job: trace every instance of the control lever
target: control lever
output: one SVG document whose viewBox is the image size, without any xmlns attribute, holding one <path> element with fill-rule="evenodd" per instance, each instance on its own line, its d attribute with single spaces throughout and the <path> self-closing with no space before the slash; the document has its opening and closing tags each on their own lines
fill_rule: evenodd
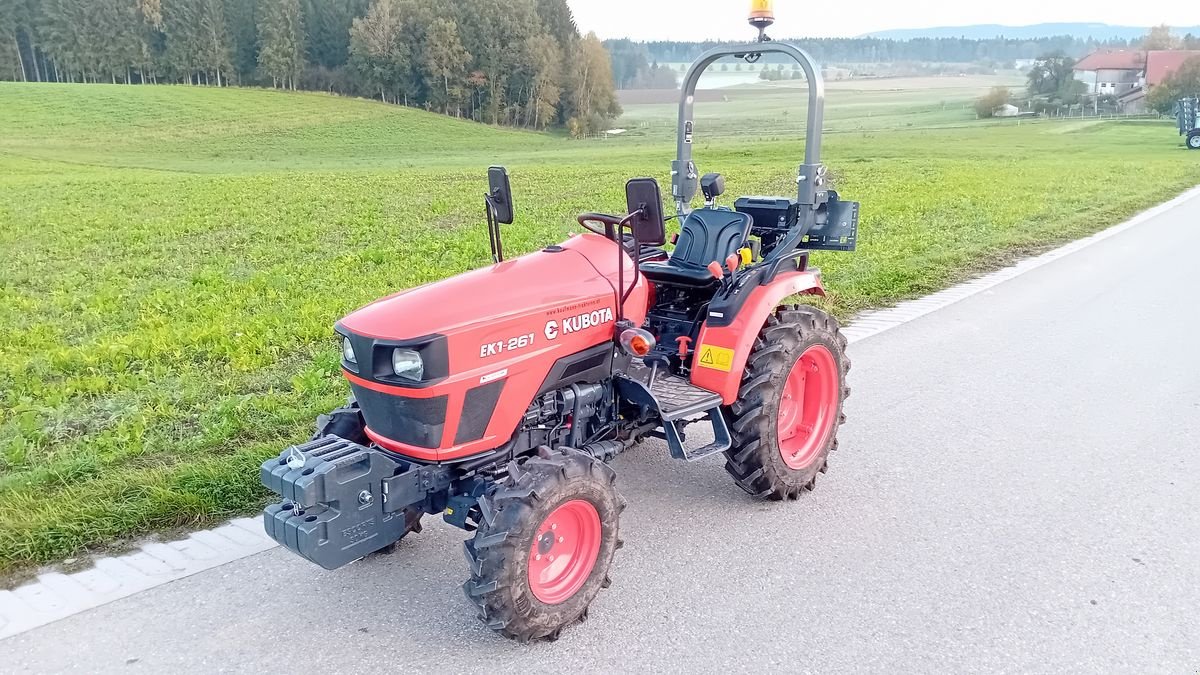
<svg viewBox="0 0 1200 675">
<path fill-rule="evenodd" d="M 669 367 L 669 359 L 665 356 L 661 354 L 651 354 L 643 359 L 643 362 L 651 366 L 651 372 L 649 380 L 646 386 L 648 390 L 652 389 L 656 379 L 658 370 L 660 366 Z"/>
<path fill-rule="evenodd" d="M 725 260 L 726 269 L 728 269 L 730 276 L 734 275 L 741 261 L 739 254 L 732 254 Z"/>
<path fill-rule="evenodd" d="M 681 359 L 685 359 L 688 355 L 689 345 L 692 340 L 692 338 L 688 336 L 681 336 L 675 339 L 678 345 L 678 354 Z"/>
</svg>

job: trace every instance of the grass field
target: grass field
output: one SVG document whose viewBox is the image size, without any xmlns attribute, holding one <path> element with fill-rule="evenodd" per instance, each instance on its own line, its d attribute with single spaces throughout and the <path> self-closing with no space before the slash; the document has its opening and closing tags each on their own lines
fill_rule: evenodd
<svg viewBox="0 0 1200 675">
<path fill-rule="evenodd" d="M 834 81 L 826 83 L 825 131 L 832 134 L 896 130 L 932 129 L 967 125 L 973 128 L 988 124 L 975 120 L 973 99 L 994 86 L 1018 87 L 1022 82 L 1006 76 L 958 77 L 883 78 L 877 79 Z M 806 121 L 807 88 L 804 82 L 790 80 L 705 90 L 697 93 L 696 120 L 697 132 L 707 138 L 731 139 L 768 134 L 783 138 L 803 134 Z M 621 93 L 627 111 L 620 124 L 633 135 L 670 140 L 676 132 L 679 95 L 678 91 L 656 90 L 648 92 L 634 90 Z M 711 74 L 706 74 L 700 81 L 702 87 Z"/>
<path fill-rule="evenodd" d="M 256 470 L 261 460 L 308 433 L 313 417 L 343 401 L 331 326 L 342 314 L 381 295 L 479 266 L 488 259 L 480 199 L 487 165 L 501 161 L 511 168 L 519 221 L 504 231 L 508 251 L 528 251 L 576 232 L 575 212 L 622 210 L 624 180 L 650 174 L 666 184 L 673 144 L 657 125 L 662 110 L 632 105 L 623 124 L 648 132 L 609 140 L 570 141 L 558 136 L 497 129 L 379 104 L 310 94 L 189 88 L 0 84 L 0 473 L 0 570 L 10 573 L 164 528 L 199 525 L 255 510 L 265 499 Z M 1055 123 L 978 126 L 960 109 L 947 119 L 938 93 L 888 92 L 904 100 L 880 103 L 876 93 L 834 90 L 825 156 L 841 193 L 864 204 L 859 252 L 816 256 L 832 292 L 830 306 L 840 315 L 925 293 L 1028 252 L 1096 231 L 1200 181 L 1200 170 L 1167 123 Z M 800 155 L 789 121 L 747 104 L 701 122 L 727 131 L 719 141 L 697 140 L 700 169 L 725 173 L 731 193 L 789 194 Z M 856 105 L 874 110 L 920 107 L 897 124 L 855 130 L 850 110 Z"/>
</svg>

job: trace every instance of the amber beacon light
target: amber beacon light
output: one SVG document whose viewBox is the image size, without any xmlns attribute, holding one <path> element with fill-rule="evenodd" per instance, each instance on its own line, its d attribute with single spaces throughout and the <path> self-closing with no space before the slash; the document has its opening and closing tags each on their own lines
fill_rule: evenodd
<svg viewBox="0 0 1200 675">
<path fill-rule="evenodd" d="M 752 26 L 758 29 L 762 32 L 773 24 L 775 20 L 772 0 L 752 0 L 749 22 Z"/>
</svg>

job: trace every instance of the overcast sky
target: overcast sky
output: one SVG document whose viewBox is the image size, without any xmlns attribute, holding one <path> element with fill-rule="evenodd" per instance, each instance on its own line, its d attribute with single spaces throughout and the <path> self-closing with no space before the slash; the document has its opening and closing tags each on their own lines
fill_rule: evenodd
<svg viewBox="0 0 1200 675">
<path fill-rule="evenodd" d="M 996 1 L 938 0 L 899 2 L 895 0 L 844 0 L 837 2 L 818 2 L 810 0 L 775 0 L 777 23 L 772 32 L 779 37 L 841 37 L 888 29 L 981 24 L 1024 25 L 1048 22 L 1093 22 L 1135 26 L 1160 24 L 1189 25 L 1200 23 L 1200 5 L 1194 0 L 1142 0 L 1138 2 L 1117 2 L 1113 0 L 1002 0 Z M 711 38 L 740 39 L 755 35 L 745 22 L 750 0 L 568 0 L 581 32 L 595 31 L 601 38 L 629 37 L 639 40 L 671 39 L 696 40 Z"/>
</svg>

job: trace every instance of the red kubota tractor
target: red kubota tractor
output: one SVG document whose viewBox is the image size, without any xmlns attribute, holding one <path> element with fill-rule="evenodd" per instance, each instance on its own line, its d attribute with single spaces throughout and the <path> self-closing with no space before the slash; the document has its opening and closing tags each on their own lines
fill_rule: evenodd
<svg viewBox="0 0 1200 675">
<path fill-rule="evenodd" d="M 266 531 L 283 546 L 329 570 L 393 547 L 429 513 L 474 534 L 464 545 L 470 576 L 463 588 L 487 626 L 518 641 L 557 637 L 563 628 L 586 617 L 589 605 L 608 579 L 624 506 L 609 461 L 647 436 L 663 438 L 673 457 L 691 461 L 722 452 L 735 483 L 756 497 L 788 501 L 813 488 L 836 442 L 850 365 L 837 321 L 813 306 L 780 304 L 795 295 L 824 295 L 819 271 L 808 267 L 809 250 L 854 250 L 859 206 L 828 189 L 819 159 L 823 103 L 821 73 L 804 51 L 765 38 L 770 13 L 758 2 L 752 23 L 760 29 L 759 42 L 714 48 L 693 64 L 682 86 L 677 159 L 672 166 L 672 192 L 681 227 L 668 253 L 659 187 L 652 178 L 627 183 L 628 215 L 583 214 L 577 219 L 586 232 L 529 255 L 504 261 L 498 225 L 514 220 L 505 169 L 492 167 L 486 203 L 494 265 L 377 301 L 337 322 L 344 374 L 354 395 L 348 405 L 321 417 L 313 441 L 289 448 L 261 466 L 262 481 L 283 499 L 264 511 Z M 808 127 L 796 198 L 743 197 L 731 209 L 717 204 L 725 183 L 718 173 L 699 177 L 692 158 L 694 92 L 702 72 L 722 55 L 756 61 L 764 54 L 792 56 L 808 76 Z M 712 431 L 690 441 L 683 431 L 691 424 Z M 704 208 L 689 208 L 698 185 L 706 198 Z"/>
</svg>

